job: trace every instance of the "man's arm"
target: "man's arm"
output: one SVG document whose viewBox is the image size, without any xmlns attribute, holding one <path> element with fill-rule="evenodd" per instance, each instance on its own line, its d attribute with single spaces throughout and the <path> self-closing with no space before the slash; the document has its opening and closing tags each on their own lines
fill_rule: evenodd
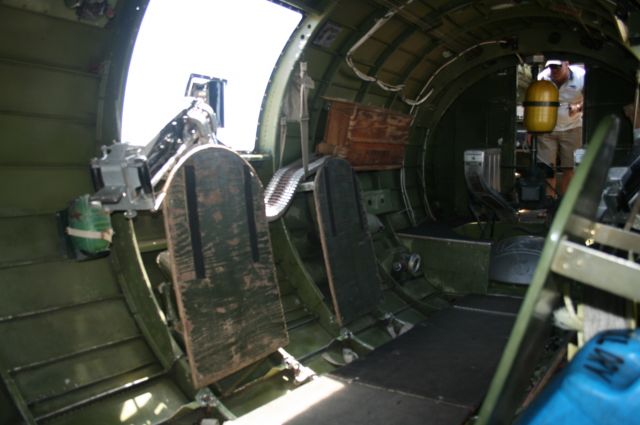
<svg viewBox="0 0 640 425">
<path fill-rule="evenodd" d="M 569 104 L 569 117 L 574 116 L 574 115 L 583 111 L 583 101 L 578 102 L 580 103 Z"/>
</svg>

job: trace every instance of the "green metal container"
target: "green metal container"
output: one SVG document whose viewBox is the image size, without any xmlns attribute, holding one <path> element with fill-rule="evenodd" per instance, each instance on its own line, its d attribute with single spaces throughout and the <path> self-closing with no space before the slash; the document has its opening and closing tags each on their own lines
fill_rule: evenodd
<svg viewBox="0 0 640 425">
<path fill-rule="evenodd" d="M 75 250 L 90 256 L 110 251 L 109 250 L 113 233 L 111 222 L 110 214 L 104 211 L 101 206 L 90 201 L 89 195 L 84 195 L 75 199 L 68 208 L 68 226 L 66 231 L 70 238 L 73 246 Z"/>
</svg>

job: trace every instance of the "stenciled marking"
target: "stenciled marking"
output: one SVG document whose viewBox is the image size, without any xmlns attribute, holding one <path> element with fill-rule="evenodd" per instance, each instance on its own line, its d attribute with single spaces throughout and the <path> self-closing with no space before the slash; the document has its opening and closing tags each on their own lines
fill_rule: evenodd
<svg viewBox="0 0 640 425">
<path fill-rule="evenodd" d="M 620 367 L 625 363 L 623 358 L 606 350 L 600 348 L 596 348 L 593 353 L 587 357 L 587 361 L 590 364 L 585 364 L 584 368 L 593 373 L 601 378 L 606 382 L 610 384 L 612 382 L 612 378 L 620 369 Z"/>
</svg>

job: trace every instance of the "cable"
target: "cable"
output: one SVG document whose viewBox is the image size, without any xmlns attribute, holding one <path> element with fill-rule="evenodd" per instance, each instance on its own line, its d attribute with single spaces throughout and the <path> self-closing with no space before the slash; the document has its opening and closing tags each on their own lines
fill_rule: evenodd
<svg viewBox="0 0 640 425">
<path fill-rule="evenodd" d="M 402 166 L 400 172 L 400 177 L 401 191 L 403 199 L 405 204 L 406 210 L 412 225 L 415 227 L 417 223 L 416 220 L 415 215 L 406 186 L 406 176 L 405 161 L 403 160 Z"/>
<path fill-rule="evenodd" d="M 362 80 L 371 83 L 375 83 L 383 90 L 396 93 L 400 92 L 405 88 L 405 84 L 391 84 L 378 79 L 363 72 L 357 68 L 353 61 L 352 57 L 355 51 L 361 47 L 374 33 L 399 12 L 415 0 L 409 0 L 401 6 L 389 10 L 382 18 L 378 19 L 374 25 L 352 46 L 346 54 L 345 60 L 347 64 L 358 77 Z M 425 94 L 425 92 L 435 78 L 442 70 L 465 54 L 474 49 L 481 46 L 495 44 L 507 44 L 506 40 L 491 40 L 478 43 L 465 49 L 440 66 L 431 76 L 427 81 L 420 92 L 417 99 L 409 99 L 400 93 L 400 99 L 405 103 L 412 107 L 411 111 L 413 112 L 414 107 L 423 104 L 434 92 L 433 87 Z M 515 53 L 520 63 L 524 62 L 519 54 Z"/>
<path fill-rule="evenodd" d="M 385 91 L 398 92 L 404 89 L 405 85 L 396 85 L 390 84 L 368 75 L 359 70 L 352 61 L 352 54 L 363 44 L 380 28 L 397 13 L 402 9 L 414 1 L 415 0 L 408 0 L 405 4 L 389 11 L 373 25 L 371 29 L 352 46 L 347 53 L 345 60 L 348 65 L 360 79 L 369 82 L 374 82 Z"/>
<path fill-rule="evenodd" d="M 407 99 L 402 97 L 403 101 L 408 104 L 412 107 L 411 111 L 413 112 L 414 107 L 422 104 L 433 94 L 434 90 L 433 87 L 424 97 L 423 94 L 428 87 L 429 87 L 431 83 L 440 72 L 449 65 L 470 51 L 478 47 L 486 45 L 499 44 L 505 44 L 508 42 L 504 40 L 491 40 L 478 43 L 471 46 L 454 56 L 449 60 L 439 67 L 431 76 L 427 81 L 420 92 L 417 99 L 413 100 Z"/>
</svg>

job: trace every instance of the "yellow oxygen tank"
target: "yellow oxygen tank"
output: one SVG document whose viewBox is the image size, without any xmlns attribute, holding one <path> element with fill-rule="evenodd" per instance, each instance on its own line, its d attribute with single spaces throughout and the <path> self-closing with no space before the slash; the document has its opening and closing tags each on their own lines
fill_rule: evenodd
<svg viewBox="0 0 640 425">
<path fill-rule="evenodd" d="M 535 133 L 547 133 L 553 131 L 556 124 L 559 104 L 559 92 L 556 86 L 552 82 L 544 80 L 539 80 L 530 84 L 527 90 L 523 104 L 525 108 L 524 115 L 524 125 L 528 132 Z"/>
</svg>

